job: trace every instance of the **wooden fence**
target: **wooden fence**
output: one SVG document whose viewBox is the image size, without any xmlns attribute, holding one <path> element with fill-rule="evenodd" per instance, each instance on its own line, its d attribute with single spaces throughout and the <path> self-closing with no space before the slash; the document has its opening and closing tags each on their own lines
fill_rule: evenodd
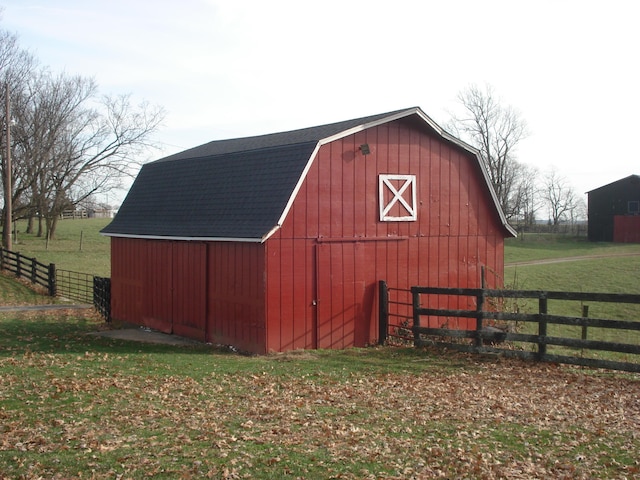
<svg viewBox="0 0 640 480">
<path fill-rule="evenodd" d="M 110 279 L 79 272 L 57 269 L 55 264 L 46 265 L 39 262 L 34 258 L 27 257 L 16 252 L 0 248 L 0 270 L 6 270 L 14 274 L 18 278 L 28 279 L 32 284 L 45 288 L 49 296 L 55 296 L 85 303 L 93 304 L 98 312 L 108 321 L 110 321 Z"/>
<path fill-rule="evenodd" d="M 510 357 L 636 372 L 640 371 L 640 321 L 588 318 L 584 307 L 582 317 L 575 317 L 549 314 L 548 300 L 567 300 L 581 302 L 623 303 L 640 305 L 640 295 L 572 292 L 503 290 L 481 288 L 474 289 L 411 287 L 412 315 L 411 321 L 393 325 L 391 335 L 406 341 L 409 331 L 416 346 L 435 345 L 455 350 L 476 353 L 495 353 Z M 394 315 L 388 305 L 389 291 L 382 281 L 380 287 L 381 308 L 380 317 L 380 338 L 383 342 L 389 334 L 389 320 Z M 534 299 L 537 303 L 537 313 L 525 313 L 505 311 L 499 307 L 506 305 L 508 300 Z M 430 308 L 429 303 L 440 305 L 443 297 L 452 298 L 465 298 L 476 307 L 470 309 Z M 549 335 L 549 327 L 559 325 L 579 327 L 579 334 L 575 338 Z M 588 340 L 591 329 L 606 329 L 616 332 L 618 341 Z M 475 328 L 471 330 L 444 328 L 450 318 L 474 319 Z M 584 357 L 585 351 L 596 352 L 612 352 L 632 357 L 632 361 Z M 509 326 L 515 324 L 528 326 L 536 333 L 521 333 Z M 401 305 L 400 319 L 406 318 L 406 309 Z M 550 352 L 549 347 L 564 349 L 559 353 Z M 522 344 L 529 345 L 529 349 L 523 348 Z M 382 306 L 387 301 L 386 312 Z M 442 327 L 428 326 L 434 324 Z"/>
<path fill-rule="evenodd" d="M 34 258 L 26 257 L 18 252 L 14 252 L 0 247 L 0 269 L 14 273 L 17 278 L 23 278 L 27 279 L 33 284 L 45 288 L 49 296 L 56 296 L 57 292 L 56 277 L 56 269 L 55 264 L 46 265 L 38 261 Z"/>
</svg>

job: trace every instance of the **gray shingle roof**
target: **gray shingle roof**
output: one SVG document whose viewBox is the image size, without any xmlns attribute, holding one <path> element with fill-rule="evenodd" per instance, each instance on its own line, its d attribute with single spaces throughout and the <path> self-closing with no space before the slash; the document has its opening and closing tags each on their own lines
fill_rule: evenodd
<svg viewBox="0 0 640 480">
<path fill-rule="evenodd" d="M 304 143 L 214 156 L 190 158 L 185 160 L 151 163 L 143 167 L 112 223 L 103 229 L 102 233 L 113 235 L 189 238 L 193 237 L 216 238 L 260 239 L 275 226 L 304 167 L 316 144 Z"/>
<path fill-rule="evenodd" d="M 312 142 L 316 142 L 356 127 L 370 123 L 405 112 L 414 112 L 417 108 L 406 109 L 329 124 L 290 131 L 250 137 L 213 141 L 158 160 L 159 162 L 232 153 L 236 152 Z"/>
<path fill-rule="evenodd" d="M 143 166 L 113 221 L 101 231 L 104 235 L 161 238 L 208 238 L 261 240 L 276 227 L 312 153 L 320 140 L 404 112 L 413 113 L 416 109 L 409 109 L 293 131 L 243 138 L 215 141 L 169 156 Z"/>
</svg>

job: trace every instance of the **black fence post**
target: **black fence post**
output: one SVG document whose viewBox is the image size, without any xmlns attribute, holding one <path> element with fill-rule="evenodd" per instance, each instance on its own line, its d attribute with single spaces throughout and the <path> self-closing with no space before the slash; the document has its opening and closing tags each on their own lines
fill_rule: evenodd
<svg viewBox="0 0 640 480">
<path fill-rule="evenodd" d="M 414 336 L 414 347 L 422 347 L 422 342 L 420 336 L 419 330 L 421 321 L 420 322 L 420 317 L 419 310 L 421 306 L 420 303 L 420 293 L 418 292 L 416 287 L 411 287 L 412 298 L 413 320 L 413 324 L 412 329 Z"/>
<path fill-rule="evenodd" d="M 379 283 L 379 324 L 378 345 L 384 345 L 387 340 L 388 336 L 389 314 L 389 305 L 388 288 L 387 283 L 382 279 Z"/>
<path fill-rule="evenodd" d="M 587 340 L 588 336 L 588 328 L 586 324 L 586 323 L 582 325 L 582 334 L 581 336 L 582 340 Z M 589 314 L 589 306 L 587 305 L 583 305 L 582 308 L 582 317 L 584 318 L 588 318 Z"/>
<path fill-rule="evenodd" d="M 94 306 L 104 318 L 106 322 L 111 322 L 111 282 L 109 277 L 101 277 L 93 276 L 93 300 Z"/>
<path fill-rule="evenodd" d="M 20 278 L 22 274 L 22 269 L 21 254 L 18 252 L 16 252 L 16 271 L 15 273 L 17 278 Z"/>
<path fill-rule="evenodd" d="M 48 290 L 49 296 L 54 297 L 57 295 L 56 267 L 55 264 L 51 263 L 48 269 Z"/>
<path fill-rule="evenodd" d="M 481 347 L 483 342 L 481 334 L 483 327 L 484 310 L 485 296 L 486 296 L 485 292 L 484 281 L 483 282 L 483 286 L 481 290 L 480 294 L 477 295 L 476 318 L 476 330 L 475 347 Z"/>
<path fill-rule="evenodd" d="M 3 247 L 0 247 L 0 270 L 4 269 L 4 253 L 5 251 Z"/>
<path fill-rule="evenodd" d="M 538 360 L 543 361 L 546 355 L 547 346 L 546 342 L 547 330 L 547 320 L 546 316 L 548 312 L 548 307 L 547 294 L 543 292 L 539 298 L 539 308 L 538 349 Z"/>
<path fill-rule="evenodd" d="M 37 279 L 37 267 L 36 260 L 37 259 L 33 258 L 31 260 L 31 283 L 36 283 Z"/>
</svg>

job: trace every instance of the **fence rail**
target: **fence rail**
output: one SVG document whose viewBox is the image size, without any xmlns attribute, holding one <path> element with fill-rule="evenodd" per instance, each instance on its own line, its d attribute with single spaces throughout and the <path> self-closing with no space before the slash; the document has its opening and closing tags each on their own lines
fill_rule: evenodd
<svg viewBox="0 0 640 480">
<path fill-rule="evenodd" d="M 385 281 L 379 281 L 379 328 L 378 343 L 382 345 L 384 344 L 397 345 L 409 345 L 413 343 L 413 335 L 411 328 L 413 317 L 411 290 L 403 289 L 389 287 Z"/>
<path fill-rule="evenodd" d="M 17 278 L 23 278 L 28 279 L 31 283 L 39 286 L 45 288 L 49 296 L 56 296 L 56 281 L 55 264 L 46 265 L 38 261 L 34 258 L 27 257 L 19 253 L 8 250 L 4 248 L 0 248 L 0 269 L 14 273 Z"/>
<path fill-rule="evenodd" d="M 41 286 L 46 289 L 49 296 L 56 296 L 94 305 L 96 309 L 106 320 L 110 322 L 110 279 L 89 274 L 59 269 L 53 264 L 45 265 L 37 260 L 0 247 L 0 269 L 14 273 L 16 277 L 30 280 L 32 284 Z"/>
<path fill-rule="evenodd" d="M 629 339 L 629 332 L 640 332 L 640 321 L 551 315 L 548 311 L 548 300 L 562 300 L 616 303 L 640 304 L 640 295 L 574 292 L 471 289 L 411 287 L 413 319 L 411 328 L 416 346 L 432 343 L 462 351 L 482 353 L 500 353 L 506 356 L 611 369 L 640 372 L 640 363 L 592 358 L 586 358 L 582 356 L 553 354 L 548 352 L 547 346 L 558 346 L 586 350 L 602 351 L 640 355 L 640 343 L 635 344 L 611 341 L 591 340 L 587 339 L 588 328 L 604 328 L 620 332 L 619 338 Z M 476 306 L 474 310 L 433 308 L 423 307 L 421 295 L 427 295 L 427 303 L 436 296 L 472 297 Z M 475 319 L 475 330 L 458 330 L 446 328 L 434 328 L 421 326 L 421 318 L 426 317 L 451 317 Z M 499 300 L 490 304 L 501 304 L 506 298 L 517 299 L 538 299 L 538 312 L 534 314 L 497 311 L 489 306 L 488 299 Z M 518 333 L 486 325 L 485 321 L 511 321 L 537 324 L 537 334 Z M 582 338 L 570 338 L 548 335 L 548 325 L 565 325 L 582 327 Z M 533 344 L 538 351 L 529 351 L 496 347 L 504 342 L 520 342 Z M 451 339 L 471 339 L 470 343 L 438 341 L 430 340 L 426 337 L 447 337 Z"/>
<path fill-rule="evenodd" d="M 89 274 L 78 272 L 59 269 L 56 272 L 57 296 L 84 303 L 93 303 L 93 280 L 94 276 Z"/>
</svg>

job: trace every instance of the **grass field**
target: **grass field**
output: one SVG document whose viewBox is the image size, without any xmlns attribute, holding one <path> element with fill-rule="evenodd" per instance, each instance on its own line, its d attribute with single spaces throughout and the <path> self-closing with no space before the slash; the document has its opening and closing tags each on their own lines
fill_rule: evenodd
<svg viewBox="0 0 640 480">
<path fill-rule="evenodd" d="M 26 221 L 17 221 L 18 238 L 14 243 L 13 250 L 21 253 L 26 256 L 37 259 L 44 264 L 55 263 L 57 267 L 61 269 L 92 274 L 100 276 L 110 276 L 110 238 L 100 235 L 99 231 L 109 223 L 112 219 L 96 218 L 90 219 L 72 219 L 60 220 L 57 229 L 55 238 L 48 241 L 43 237 L 38 237 L 33 234 L 26 234 Z"/>
<path fill-rule="evenodd" d="M 564 235 L 544 234 L 525 234 L 517 238 L 510 238 L 505 240 L 505 264 L 548 259 L 584 256 L 636 253 L 640 254 L 640 244 L 624 244 L 604 242 L 590 242 L 584 237 L 577 237 Z"/>
<path fill-rule="evenodd" d="M 529 235 L 522 239 L 508 239 L 505 248 L 505 263 L 527 262 L 553 259 L 580 258 L 580 260 L 536 264 L 505 266 L 505 284 L 516 289 L 640 294 L 640 244 L 589 243 L 586 239 L 548 235 Z M 550 314 L 580 317 L 586 304 L 590 318 L 598 318 L 640 321 L 640 305 L 618 303 L 578 302 L 550 300 L 547 308 Z M 592 328 L 587 331 L 587 339 L 640 345 L 640 331 Z M 582 338 L 582 328 L 560 325 L 550 325 L 547 332 L 551 336 L 574 338 Z M 623 361 L 638 362 L 637 355 L 632 355 L 587 351 L 579 353 L 583 356 Z M 537 302 L 530 300 L 517 302 L 521 312 L 537 313 Z M 576 354 L 576 349 L 549 346 L 549 353 Z M 520 325 L 520 331 L 527 333 L 536 333 L 537 324 Z"/>
<path fill-rule="evenodd" d="M 636 375 L 592 372 L 566 367 L 435 354 L 418 349 L 380 348 L 301 352 L 253 357 L 241 356 L 206 346 L 181 347 L 132 343 L 89 334 L 99 329 L 100 321 L 61 313 L 54 315 L 0 314 L 0 478 L 85 478 L 102 479 L 125 478 L 306 479 L 505 478 L 639 478 L 640 377 Z"/>
</svg>

